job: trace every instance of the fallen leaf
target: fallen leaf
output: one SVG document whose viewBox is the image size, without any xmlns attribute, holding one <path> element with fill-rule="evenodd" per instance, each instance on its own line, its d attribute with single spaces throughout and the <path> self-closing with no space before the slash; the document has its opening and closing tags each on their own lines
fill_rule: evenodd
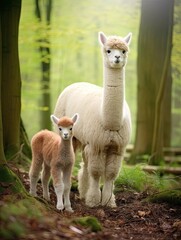
<svg viewBox="0 0 181 240">
<path fill-rule="evenodd" d="M 181 230 L 181 220 L 177 220 L 177 221 L 173 223 L 173 227 L 178 228 L 176 229 Z"/>
</svg>

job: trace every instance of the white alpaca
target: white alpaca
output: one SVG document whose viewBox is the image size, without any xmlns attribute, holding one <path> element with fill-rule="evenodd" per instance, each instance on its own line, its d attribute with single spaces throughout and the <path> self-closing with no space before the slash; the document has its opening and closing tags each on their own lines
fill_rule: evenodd
<svg viewBox="0 0 181 240">
<path fill-rule="evenodd" d="M 55 125 L 58 127 L 60 136 L 52 131 L 43 130 L 34 135 L 31 142 L 32 152 L 32 161 L 29 173 L 30 181 L 30 193 L 34 196 L 36 196 L 36 187 L 40 172 L 43 165 L 43 169 L 41 177 L 43 190 L 43 196 L 45 199 L 50 200 L 49 193 L 49 188 L 48 186 L 50 175 L 52 176 L 53 182 L 54 187 L 57 198 L 57 209 L 62 210 L 64 209 L 71 212 L 73 211 L 71 207 L 70 198 L 71 178 L 72 168 L 74 163 L 75 157 L 72 142 L 72 129 L 78 118 L 78 114 L 75 114 L 72 118 L 64 117 L 60 118 L 60 119 L 51 114 L 51 118 Z M 63 196 L 64 198 L 64 204 L 63 201 Z"/>
<path fill-rule="evenodd" d="M 71 114 L 75 111 L 79 113 L 80 117 L 80 121 L 77 125 L 76 123 L 74 135 L 76 140 L 76 145 L 80 144 L 82 149 L 83 163 L 79 172 L 78 179 L 79 183 L 78 187 L 80 195 L 80 198 L 85 198 L 86 204 L 91 207 L 99 205 L 114 207 L 116 206 L 115 197 L 113 193 L 114 185 L 114 181 L 118 175 L 119 171 L 126 147 L 130 139 L 131 131 L 131 120 L 130 111 L 125 99 L 125 68 L 132 34 L 130 33 L 125 37 L 123 38 L 115 36 L 106 37 L 101 31 L 99 34 L 99 41 L 102 46 L 104 74 L 103 88 L 87 83 L 76 83 L 69 86 L 61 93 L 56 104 L 54 113 L 59 117 L 65 114 Z M 99 184 L 102 177 L 103 184 L 102 195 L 101 193 Z"/>
</svg>

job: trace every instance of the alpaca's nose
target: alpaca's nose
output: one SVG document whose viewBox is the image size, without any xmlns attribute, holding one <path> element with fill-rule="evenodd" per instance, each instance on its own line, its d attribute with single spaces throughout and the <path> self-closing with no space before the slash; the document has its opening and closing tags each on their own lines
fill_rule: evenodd
<svg viewBox="0 0 181 240">
<path fill-rule="evenodd" d="M 68 137 L 68 133 L 64 133 L 64 137 Z"/>
<path fill-rule="evenodd" d="M 117 55 L 114 57 L 118 59 L 121 57 Z"/>
</svg>

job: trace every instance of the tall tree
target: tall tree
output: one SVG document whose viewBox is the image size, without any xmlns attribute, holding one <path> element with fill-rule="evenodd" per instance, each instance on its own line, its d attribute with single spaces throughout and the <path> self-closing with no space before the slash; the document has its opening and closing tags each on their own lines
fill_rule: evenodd
<svg viewBox="0 0 181 240">
<path fill-rule="evenodd" d="M 0 160 L 0 193 L 2 194 L 8 190 L 8 193 L 13 192 L 20 193 L 24 195 L 26 192 L 21 182 L 17 176 L 11 171 L 7 164 L 5 155 L 3 151 L 18 151 L 20 146 L 20 113 L 21 103 L 20 99 L 21 93 L 21 82 L 19 65 L 18 48 L 18 29 L 20 16 L 21 6 L 21 0 L 1 0 L 0 5 L 0 94 Z"/>
<path fill-rule="evenodd" d="M 172 60 L 173 64 L 172 69 L 174 82 L 173 83 L 173 89 L 172 108 L 173 106 L 172 115 L 173 123 L 172 136 L 174 140 L 173 143 L 176 146 L 180 146 L 181 140 L 181 136 L 180 132 L 181 128 L 181 96 L 180 98 L 181 92 L 181 50 L 180 46 L 181 32 L 181 1 L 179 0 L 175 0 L 174 9 L 174 25 L 173 46 L 173 51 Z"/>
<path fill-rule="evenodd" d="M 3 133 L 2 118 L 2 108 L 1 101 L 0 102 L 0 165 L 4 165 L 6 162 L 6 161 L 4 153 L 3 138 Z M 2 91 L 1 92 L 2 79 L 2 25 L 1 16 L 0 19 L 0 94 Z M 1 97 L 1 94 L 0 96 Z M 1 100 L 1 98 L 0 99 Z"/>
<path fill-rule="evenodd" d="M 50 129 L 51 127 L 50 118 L 51 110 L 50 89 L 50 75 L 51 61 L 50 40 L 50 30 L 51 16 L 52 4 L 52 0 L 47 0 L 42 2 L 41 0 L 35 0 L 35 13 L 38 20 L 40 24 L 40 30 L 42 30 L 38 41 L 39 41 L 39 49 L 41 57 L 41 66 L 42 78 L 41 82 L 42 94 L 42 100 L 41 105 L 42 103 L 41 114 L 41 127 L 44 128 Z M 43 18 L 44 14 L 46 16 Z"/>
<path fill-rule="evenodd" d="M 174 0 L 142 0 L 140 30 L 139 28 L 138 48 L 137 71 L 138 76 L 137 99 L 137 120 L 136 137 L 134 150 L 131 158 L 135 160 L 137 155 L 147 154 L 151 154 L 150 163 L 159 163 L 159 159 L 163 158 L 163 146 L 170 144 L 171 118 L 171 87 L 172 83 L 171 72 L 171 57 L 172 39 L 173 17 L 173 12 Z"/>
<path fill-rule="evenodd" d="M 1 100 L 2 114 L 3 134 L 3 138 L 4 148 L 6 152 L 10 152 L 12 153 L 17 152 L 20 146 L 20 137 L 19 139 L 20 131 L 20 121 L 21 99 L 21 84 L 20 71 L 18 51 L 18 30 L 20 14 L 21 6 L 21 0 L 13 1 L 10 0 L 6 1 L 1 1 L 1 56 L 2 60 L 1 65 L 2 66 L 1 73 Z"/>
</svg>

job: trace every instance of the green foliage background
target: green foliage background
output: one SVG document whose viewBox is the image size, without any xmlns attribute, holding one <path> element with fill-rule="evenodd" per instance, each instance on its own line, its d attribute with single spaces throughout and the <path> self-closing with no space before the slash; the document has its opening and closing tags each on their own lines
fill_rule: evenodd
<svg viewBox="0 0 181 240">
<path fill-rule="evenodd" d="M 22 80 L 22 115 L 28 134 L 30 138 L 41 129 L 40 122 L 40 111 L 45 111 L 40 102 L 41 91 L 40 86 L 41 71 L 40 66 L 40 56 L 38 50 L 38 38 L 50 33 L 50 39 L 51 55 L 43 60 L 48 61 L 51 57 L 51 87 L 52 113 L 59 94 L 66 86 L 74 82 L 83 81 L 87 81 L 95 84 L 102 85 L 102 60 L 100 48 L 98 41 L 98 32 L 102 31 L 107 35 L 119 35 L 124 36 L 131 32 L 133 33 L 132 44 L 131 42 L 129 57 L 126 69 L 126 98 L 131 110 L 133 126 L 132 142 L 134 141 L 136 122 L 136 99 L 137 77 L 136 70 L 137 48 L 137 40 L 138 36 L 141 4 L 140 0 L 89 0 L 85 1 L 81 0 L 53 0 L 52 18 L 51 25 L 48 32 L 44 24 L 40 25 L 36 20 L 34 11 L 35 11 L 34 1 L 30 0 L 22 1 L 22 7 L 19 38 L 19 45 Z M 175 3 L 175 21 L 173 41 L 173 52 L 172 56 L 173 68 L 173 116 L 177 116 L 177 120 L 173 126 L 173 130 L 172 145 L 180 145 L 181 139 L 180 135 L 181 123 L 181 113 L 180 108 L 181 104 L 179 99 L 181 91 L 181 85 L 180 81 L 181 77 L 181 48 L 179 44 L 181 38 L 180 19 L 179 15 L 181 11 L 181 4 L 176 0 Z M 43 0 L 41 5 L 45 4 Z"/>
</svg>

